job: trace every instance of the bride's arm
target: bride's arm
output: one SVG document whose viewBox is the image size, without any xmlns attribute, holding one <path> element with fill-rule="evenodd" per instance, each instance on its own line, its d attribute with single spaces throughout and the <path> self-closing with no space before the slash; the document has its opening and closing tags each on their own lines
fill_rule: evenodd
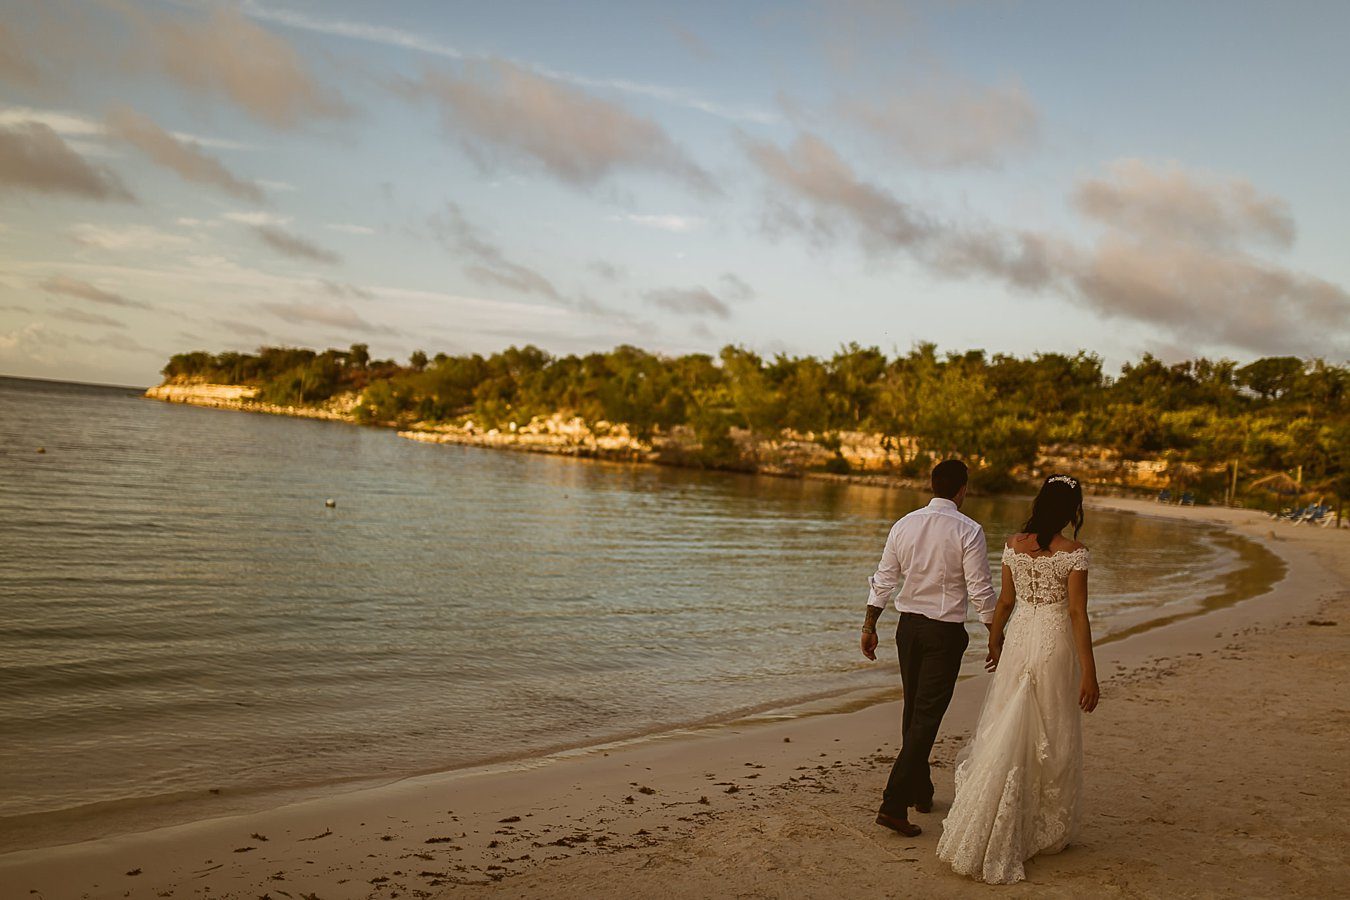
<svg viewBox="0 0 1350 900">
<path fill-rule="evenodd" d="M 1070 572 L 1068 580 L 1069 612 L 1076 650 L 1079 658 L 1081 673 L 1079 706 L 1086 712 L 1093 712 L 1098 702 L 1100 694 L 1096 673 L 1090 625 L 1086 612 L 1087 598 L 1087 573 L 1084 569 Z"/>
<path fill-rule="evenodd" d="M 996 669 L 1001 653 L 1004 640 L 1004 630 L 1014 608 L 1016 600 L 1015 588 L 1010 568 L 1005 563 L 1001 568 L 1001 587 L 989 633 L 989 650 L 986 660 L 986 669 L 991 672 Z"/>
</svg>

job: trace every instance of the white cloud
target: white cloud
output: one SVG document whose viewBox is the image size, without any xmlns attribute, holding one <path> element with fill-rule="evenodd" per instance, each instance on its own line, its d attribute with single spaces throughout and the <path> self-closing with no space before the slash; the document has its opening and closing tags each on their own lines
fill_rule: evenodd
<svg viewBox="0 0 1350 900">
<path fill-rule="evenodd" d="M 686 233 L 696 230 L 706 224 L 706 218 L 673 214 L 624 214 L 626 215 L 611 217 L 617 220 L 625 221 L 645 227 L 677 233 Z"/>
<path fill-rule="evenodd" d="M 88 138 L 103 139 L 109 136 L 103 122 L 79 113 L 58 109 L 40 109 L 21 105 L 11 106 L 0 105 L 0 127 L 7 127 L 28 122 L 35 122 L 46 125 L 61 136 L 68 138 Z M 188 132 L 172 131 L 171 135 L 178 140 L 220 150 L 249 151 L 258 149 L 255 145 L 225 138 L 200 135 Z M 87 151 L 106 155 L 109 150 L 87 142 L 68 141 L 71 145 Z M 277 183 L 265 183 L 270 187 Z"/>
<path fill-rule="evenodd" d="M 263 226 L 281 226 L 289 224 L 292 220 L 290 216 L 284 216 L 264 211 L 249 211 L 239 212 L 224 213 L 222 218 L 232 222 L 258 227 Z"/>
<path fill-rule="evenodd" d="M 78 223 L 69 229 L 69 235 L 75 242 L 84 246 L 113 251 L 154 250 L 190 245 L 193 240 L 186 236 L 167 232 L 153 227 L 138 225 L 104 226 L 87 223 Z"/>
<path fill-rule="evenodd" d="M 45 125 L 64 137 L 93 136 L 101 136 L 105 133 L 102 123 L 82 115 L 61 110 L 45 110 L 22 106 L 0 106 L 0 127 L 10 127 L 29 122 L 37 122 Z"/>
<path fill-rule="evenodd" d="M 371 235 L 375 233 L 375 229 L 363 225 L 347 223 L 329 223 L 324 226 L 328 229 L 338 232 L 355 235 Z"/>
<path fill-rule="evenodd" d="M 245 2 L 243 13 L 253 18 L 308 31 L 391 46 L 456 60 L 482 60 L 490 58 L 482 54 L 470 53 L 420 34 L 390 27 L 352 20 L 323 18 L 285 9 L 264 7 L 255 2 Z M 724 119 L 762 124 L 775 124 L 782 118 L 774 112 L 747 107 L 739 108 L 708 100 L 682 89 L 620 78 L 595 77 L 533 65 L 517 60 L 508 61 L 548 79 L 583 87 L 605 89 L 648 98 L 699 111 Z"/>
</svg>

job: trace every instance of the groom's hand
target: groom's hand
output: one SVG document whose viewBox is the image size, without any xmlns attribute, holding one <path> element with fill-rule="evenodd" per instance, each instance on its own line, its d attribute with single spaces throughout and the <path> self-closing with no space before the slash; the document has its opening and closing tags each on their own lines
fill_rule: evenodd
<svg viewBox="0 0 1350 900">
<path fill-rule="evenodd" d="M 878 645 L 878 638 L 876 632 L 863 632 L 861 635 L 861 650 L 863 654 L 867 659 L 875 661 L 875 651 Z"/>
</svg>

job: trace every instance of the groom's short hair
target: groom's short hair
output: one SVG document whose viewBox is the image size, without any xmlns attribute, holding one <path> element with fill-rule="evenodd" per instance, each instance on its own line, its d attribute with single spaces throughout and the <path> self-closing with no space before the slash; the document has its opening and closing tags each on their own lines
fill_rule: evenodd
<svg viewBox="0 0 1350 900">
<path fill-rule="evenodd" d="M 949 459 L 939 463 L 932 471 L 931 478 L 932 491 L 938 498 L 953 499 L 968 482 L 968 469 L 965 463 L 956 459 Z"/>
</svg>

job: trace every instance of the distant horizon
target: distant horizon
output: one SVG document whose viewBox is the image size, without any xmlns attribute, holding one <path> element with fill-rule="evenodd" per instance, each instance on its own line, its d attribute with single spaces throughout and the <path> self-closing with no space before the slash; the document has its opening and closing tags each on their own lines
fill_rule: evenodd
<svg viewBox="0 0 1350 900">
<path fill-rule="evenodd" d="M 29 381 L 46 383 L 87 387 L 144 391 L 148 390 L 155 385 L 140 385 L 92 382 L 55 378 L 50 378 L 0 373 L 0 379 Z"/>
</svg>

